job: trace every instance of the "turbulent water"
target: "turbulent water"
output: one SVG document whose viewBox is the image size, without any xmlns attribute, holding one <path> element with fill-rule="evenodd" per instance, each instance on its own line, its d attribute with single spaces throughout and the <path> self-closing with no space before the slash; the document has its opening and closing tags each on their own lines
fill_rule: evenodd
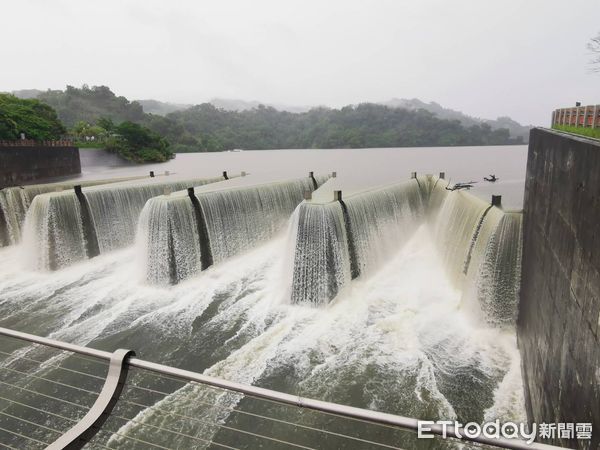
<svg viewBox="0 0 600 450">
<path fill-rule="evenodd" d="M 18 269 L 18 247 L 4 249 L 0 255 L 8 264 L 2 268 L 0 303 L 2 325 L 100 348 L 133 347 L 141 357 L 227 378 L 309 396 L 408 416 L 468 420 L 523 418 L 518 352 L 513 332 L 473 322 L 461 307 L 461 295 L 446 277 L 426 226 L 421 228 L 373 277 L 356 281 L 327 310 L 290 304 L 280 283 L 281 269 L 285 265 L 288 243 L 281 238 L 237 258 L 233 258 L 169 290 L 146 287 L 130 280 L 137 267 L 132 248 L 111 253 L 51 274 L 25 273 Z M 215 400 L 210 392 L 200 392 L 200 388 L 181 388 L 159 404 L 159 409 L 209 419 L 215 415 L 197 400 Z M 170 440 L 170 447 L 191 448 L 189 439 L 154 433 L 139 424 L 131 423 L 122 430 L 126 436 Z M 139 412 L 136 421 L 180 429 L 174 418 L 150 411 Z M 225 396 L 218 400 L 221 406 L 238 405 L 243 409 L 270 407 Z M 131 443 L 115 435 L 111 444 L 130 449 Z M 417 445 L 411 434 L 398 444 L 411 448 Z M 226 416 L 220 419 L 230 424 L 240 419 Z M 274 417 L 294 417 L 293 410 Z M 305 445 L 318 444 L 305 435 Z M 125 424 L 116 422 L 112 426 L 115 430 Z M 246 447 L 239 437 L 236 446 Z M 224 434 L 213 430 L 216 439 Z"/>
<path fill-rule="evenodd" d="M 167 261 L 172 253 L 180 258 L 175 267 L 187 279 L 172 287 L 147 285 L 146 247 L 133 244 L 132 217 L 111 212 L 104 194 L 86 195 L 90 208 L 125 223 L 114 226 L 93 218 L 101 255 L 87 261 L 86 231 L 79 199 L 70 192 L 37 195 L 28 214 L 36 217 L 35 226 L 27 226 L 22 244 L 0 249 L 0 325 L 100 349 L 133 348 L 141 358 L 291 393 L 412 417 L 466 421 L 525 420 L 519 358 L 513 326 L 520 260 L 521 214 L 503 211 L 464 193 L 446 191 L 442 180 L 421 178 L 342 198 L 343 202 L 303 202 L 290 216 L 285 233 L 275 233 L 284 226 L 280 213 L 270 217 L 268 212 L 293 207 L 292 202 L 273 193 L 196 195 L 205 216 L 208 236 L 231 235 L 231 242 L 215 240 L 210 251 L 217 263 L 198 273 L 200 238 L 193 204 L 187 195 L 173 194 L 151 201 L 145 211 L 158 225 L 147 237 L 168 236 L 173 242 L 158 246 L 157 261 Z M 197 437 L 240 448 L 258 448 L 257 437 L 232 432 L 231 428 L 241 428 L 315 448 L 369 448 L 363 444 L 296 430 L 230 411 L 257 413 L 318 428 L 332 427 L 344 433 L 357 433 L 362 438 L 384 437 L 366 428 L 204 388 L 165 383 L 153 384 L 144 374 L 132 372 L 131 383 L 167 391 L 167 396 L 126 388 L 124 399 L 153 407 L 137 407 L 120 402 L 114 416 L 96 442 L 119 448 L 136 448 L 134 439 L 149 440 L 171 448 L 215 448 Z M 65 375 L 49 366 L 22 368 L 14 357 L 44 358 L 53 355 L 41 347 L 25 347 L 6 357 L 0 354 L 2 369 L 18 368 L 34 375 L 64 380 Z M 387 442 L 405 448 L 455 448 L 451 443 L 420 441 L 405 431 Z M 9 381 L 19 387 L 43 389 L 40 382 L 15 375 Z M 23 417 L 24 409 L 0 399 L 1 411 Z M 54 272 L 38 272 L 22 268 L 25 253 L 35 267 L 61 269 Z M 38 404 L 71 418 L 74 413 L 41 399 Z M 42 441 L 55 436 L 46 429 L 38 428 L 26 431 Z M 135 194 L 109 195 L 124 208 Z M 2 441 L 21 448 L 19 437 L 1 435 Z M 43 423 L 49 427 L 66 427 L 55 416 Z M 0 415 L 0 427 L 15 426 L 11 419 Z M 2 337 L 0 348 L 10 354 L 13 347 Z M 8 387 L 2 395 L 18 397 L 18 390 Z M 70 392 L 73 401 L 84 401 L 82 392 Z M 260 441 L 265 448 L 279 448 L 274 441 Z M 260 206 L 266 213 L 259 217 L 250 213 Z M 180 421 L 181 416 L 194 417 L 197 421 Z M 131 206 L 142 210 L 142 199 Z M 156 431 L 165 427 L 179 434 Z M 242 240 L 244 233 L 257 239 Z"/>
</svg>

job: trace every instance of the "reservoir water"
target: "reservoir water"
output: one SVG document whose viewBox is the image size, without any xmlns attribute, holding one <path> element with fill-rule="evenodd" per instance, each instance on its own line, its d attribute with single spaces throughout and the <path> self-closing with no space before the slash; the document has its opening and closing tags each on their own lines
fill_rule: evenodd
<svg viewBox="0 0 600 450">
<path fill-rule="evenodd" d="M 406 239 L 386 241 L 386 258 L 347 285 L 330 304 L 317 306 L 290 301 L 288 265 L 293 251 L 293 213 L 283 230 L 260 245 L 223 261 L 171 287 L 148 283 L 139 242 L 55 271 L 33 270 L 26 265 L 26 247 L 22 244 L 0 248 L 0 326 L 111 351 L 117 348 L 133 348 L 140 358 L 304 396 L 423 419 L 525 421 L 520 364 L 514 327 L 514 304 L 500 310 L 507 320 L 486 321 L 481 310 L 466 300 L 465 292 L 474 286 L 459 286 L 447 266 L 452 263 L 439 244 L 462 239 L 458 232 L 444 229 L 445 222 L 458 214 L 449 203 L 437 219 L 418 225 Z M 479 181 L 471 192 L 488 203 L 492 194 L 500 194 L 505 210 L 521 210 L 527 150 L 525 146 L 496 147 L 247 151 L 207 154 L 182 154 L 165 164 L 129 165 L 96 150 L 82 150 L 82 180 L 130 176 L 165 171 L 178 176 L 201 178 L 245 171 L 256 177 L 304 177 L 310 170 L 319 175 L 336 171 L 344 189 L 356 190 L 407 180 L 412 172 L 437 174 L 443 171 L 451 182 Z M 198 403 L 206 394 L 191 388 L 174 389 L 166 400 L 171 410 L 199 417 L 212 413 Z M 123 435 L 144 436 L 143 424 L 163 424 L 167 421 L 150 411 L 139 411 L 136 422 L 118 424 Z M 393 444 L 405 448 L 449 448 L 446 443 L 415 441 L 411 436 Z M 202 447 L 183 438 L 161 443 L 170 448 Z M 105 436 L 103 443 L 112 447 L 131 448 L 117 436 Z M 221 398 L 224 406 L 248 408 L 240 398 Z M 312 448 L 333 448 L 308 437 L 302 444 Z M 250 440 L 235 441 L 235 448 L 255 448 Z M 199 428 L 189 432 L 216 435 L 224 432 Z M 482 178 L 492 173 L 501 179 L 493 184 L 484 182 Z M 238 419 L 224 416 L 221 423 L 233 423 Z M 0 364 L 10 368 L 10 357 Z"/>
</svg>

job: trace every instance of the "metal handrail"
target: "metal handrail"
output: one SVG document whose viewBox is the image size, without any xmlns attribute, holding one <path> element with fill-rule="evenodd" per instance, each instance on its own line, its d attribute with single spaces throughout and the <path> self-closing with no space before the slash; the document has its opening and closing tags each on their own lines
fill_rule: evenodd
<svg viewBox="0 0 600 450">
<path fill-rule="evenodd" d="M 347 418 L 360 420 L 375 424 L 396 427 L 417 432 L 419 420 L 401 416 L 302 397 L 272 390 L 225 380 L 182 369 L 167 366 L 133 357 L 124 360 L 126 365 L 177 378 L 187 382 L 193 382 L 228 390 L 279 403 L 331 414 Z M 441 437 L 445 433 L 449 437 L 465 441 L 509 449 L 520 450 L 547 450 L 564 448 L 551 445 L 538 443 L 528 444 L 522 440 L 498 438 L 489 438 L 484 436 L 472 437 L 466 437 L 462 429 L 449 426 L 445 428 L 438 424 L 428 425 L 428 431 Z M 110 361 L 113 357 L 113 353 L 72 344 L 0 327 L 0 334 L 14 338 L 100 359 Z"/>
</svg>

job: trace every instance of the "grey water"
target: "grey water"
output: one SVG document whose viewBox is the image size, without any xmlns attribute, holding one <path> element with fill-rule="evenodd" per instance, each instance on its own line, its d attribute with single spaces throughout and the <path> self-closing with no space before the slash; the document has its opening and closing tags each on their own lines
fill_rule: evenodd
<svg viewBox="0 0 600 450">
<path fill-rule="evenodd" d="M 53 272 L 34 271 L 23 266 L 23 245 L 0 248 L 0 326 L 112 351 L 117 348 L 130 348 L 145 359 L 300 395 L 424 419 L 495 420 L 525 420 L 519 357 L 512 321 L 495 326 L 475 315 L 435 244 L 436 231 L 422 225 L 406 240 L 388 242 L 385 264 L 354 280 L 327 308 L 293 303 L 289 299 L 290 274 L 285 270 L 293 245 L 289 239 L 291 230 L 285 230 L 259 246 L 225 260 L 173 287 L 148 285 L 138 246 L 132 245 Z M 446 172 L 447 178 L 458 181 L 480 181 L 472 192 L 486 201 L 491 194 L 502 194 L 505 208 L 521 209 L 527 147 L 499 147 L 248 151 L 208 154 L 180 154 L 168 163 L 137 166 L 116 164 L 111 154 L 106 160 L 98 151 L 84 161 L 82 179 L 130 176 L 167 170 L 182 176 L 205 177 L 244 170 L 258 176 L 300 177 L 309 173 L 337 172 L 351 190 L 406 180 L 411 172 L 430 173 Z M 212 417 L 199 403 L 209 394 L 187 387 L 173 390 L 165 402 L 171 410 L 198 417 Z M 165 419 L 152 411 L 138 411 L 134 423 L 114 425 L 126 435 L 140 437 L 149 431 L 143 426 L 165 424 Z M 393 444 L 404 448 L 448 448 L 446 444 L 417 441 L 410 435 Z M 218 398 L 224 407 L 257 408 L 248 399 Z M 200 429 L 187 431 L 228 441 L 225 431 Z M 129 448 L 127 441 L 107 435 L 102 442 L 114 447 Z M 196 445 L 183 438 L 165 443 L 170 447 L 189 448 Z M 316 448 L 331 448 L 306 435 L 303 443 Z M 484 183 L 481 177 L 495 173 L 501 180 L 493 185 Z M 253 440 L 237 440 L 234 447 L 253 448 Z M 224 423 L 240 425 L 237 416 L 218 417 Z M 8 357 L 0 365 L 12 368 Z M 42 351 L 25 348 L 26 355 Z M 5 341 L 0 341 L 1 350 L 9 348 Z M 448 206 L 448 217 L 455 211 Z"/>
</svg>

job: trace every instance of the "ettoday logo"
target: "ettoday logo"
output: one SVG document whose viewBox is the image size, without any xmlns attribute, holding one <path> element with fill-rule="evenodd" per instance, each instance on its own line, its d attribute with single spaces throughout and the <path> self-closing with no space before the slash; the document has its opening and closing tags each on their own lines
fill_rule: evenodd
<svg viewBox="0 0 600 450">
<path fill-rule="evenodd" d="M 499 420 L 482 423 L 470 422 L 464 425 L 456 421 L 418 421 L 418 438 L 423 439 L 434 438 L 437 434 L 445 438 L 450 437 L 472 439 L 476 439 L 482 436 L 489 439 L 518 439 L 524 441 L 528 444 L 532 444 L 536 438 L 547 439 L 567 439 L 590 440 L 592 435 L 592 423 L 542 423 L 538 424 L 534 423 L 529 426 L 524 423 L 506 422 L 501 424 Z"/>
</svg>

